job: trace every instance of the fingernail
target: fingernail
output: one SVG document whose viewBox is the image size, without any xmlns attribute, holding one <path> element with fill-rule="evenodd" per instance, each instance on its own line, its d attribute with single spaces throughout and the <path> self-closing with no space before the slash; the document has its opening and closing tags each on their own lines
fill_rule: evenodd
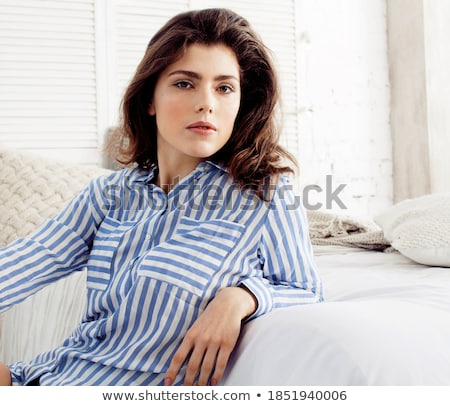
<svg viewBox="0 0 450 406">
<path fill-rule="evenodd" d="M 172 385 L 172 380 L 169 378 L 165 378 L 164 383 L 165 386 L 169 386 Z"/>
<path fill-rule="evenodd" d="M 217 380 L 213 378 L 212 380 L 211 378 L 211 383 L 210 381 L 211 386 L 216 386 L 217 384 Z"/>
</svg>

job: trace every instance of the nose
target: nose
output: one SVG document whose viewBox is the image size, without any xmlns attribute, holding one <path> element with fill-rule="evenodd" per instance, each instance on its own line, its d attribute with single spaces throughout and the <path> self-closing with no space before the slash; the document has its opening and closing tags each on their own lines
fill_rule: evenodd
<svg viewBox="0 0 450 406">
<path fill-rule="evenodd" d="M 201 113 L 206 112 L 210 114 L 213 113 L 214 109 L 214 97 L 211 90 L 207 89 L 203 89 L 198 92 L 197 97 L 194 108 L 197 113 Z"/>
<path fill-rule="evenodd" d="M 204 105 L 198 105 L 195 110 L 196 110 L 197 113 L 206 112 L 210 114 L 214 111 L 213 110 L 212 106 Z"/>
<path fill-rule="evenodd" d="M 213 111 L 213 110 L 212 106 L 208 105 L 204 104 L 206 105 L 198 105 L 195 107 L 195 111 L 198 113 L 206 111 L 207 112 L 211 114 Z"/>
</svg>

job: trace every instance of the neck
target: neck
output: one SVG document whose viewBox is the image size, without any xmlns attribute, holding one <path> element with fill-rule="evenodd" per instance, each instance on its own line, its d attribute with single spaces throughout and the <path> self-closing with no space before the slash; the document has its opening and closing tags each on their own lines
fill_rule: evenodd
<svg viewBox="0 0 450 406">
<path fill-rule="evenodd" d="M 200 162 L 199 160 L 194 160 L 191 162 L 183 162 L 183 164 L 169 165 L 167 160 L 159 160 L 158 165 L 158 175 L 156 180 L 156 184 L 166 192 L 164 193 L 169 193 L 180 181 L 195 169 Z"/>
</svg>

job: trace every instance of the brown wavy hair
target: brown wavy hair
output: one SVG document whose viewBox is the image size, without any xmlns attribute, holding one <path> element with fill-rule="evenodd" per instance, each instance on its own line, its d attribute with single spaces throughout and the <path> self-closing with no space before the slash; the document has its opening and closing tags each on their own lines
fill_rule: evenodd
<svg viewBox="0 0 450 406">
<path fill-rule="evenodd" d="M 269 51 L 251 27 L 247 20 L 229 9 L 205 9 L 178 14 L 167 22 L 152 38 L 142 59 L 125 93 L 122 103 L 122 121 L 116 138 L 112 139 L 110 144 L 115 146 L 115 159 L 123 164 L 134 163 L 143 168 L 147 168 L 157 165 L 156 118 L 148 114 L 148 107 L 151 101 L 158 76 L 164 69 L 181 58 L 189 45 L 194 44 L 212 45 L 223 44 L 235 51 L 241 71 L 241 103 L 230 139 L 217 153 L 207 159 L 226 166 L 236 182 L 242 186 L 258 190 L 260 195 L 270 181 L 284 172 L 292 172 L 296 164 L 294 157 L 279 145 L 279 127 L 276 119 L 279 100 L 279 91 L 277 79 Z"/>
</svg>

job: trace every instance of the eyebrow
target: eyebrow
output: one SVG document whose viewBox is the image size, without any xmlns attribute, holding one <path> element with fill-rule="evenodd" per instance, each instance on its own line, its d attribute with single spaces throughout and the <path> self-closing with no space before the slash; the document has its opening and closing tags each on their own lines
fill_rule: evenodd
<svg viewBox="0 0 450 406">
<path fill-rule="evenodd" d="M 185 75 L 194 79 L 201 79 L 201 75 L 195 72 L 186 70 L 177 70 L 168 74 L 169 77 L 178 74 Z M 214 76 L 214 80 L 219 80 L 217 81 L 224 80 L 228 80 L 232 79 L 237 81 L 238 82 L 240 81 L 239 80 L 236 76 L 232 75 L 219 75 L 215 77 Z"/>
</svg>

